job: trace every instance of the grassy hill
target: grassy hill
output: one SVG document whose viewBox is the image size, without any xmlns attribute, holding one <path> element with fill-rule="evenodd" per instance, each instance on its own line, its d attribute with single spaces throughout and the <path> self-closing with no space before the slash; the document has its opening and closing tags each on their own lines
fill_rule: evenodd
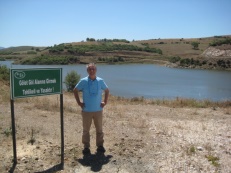
<svg viewBox="0 0 231 173">
<path fill-rule="evenodd" d="M 85 42 L 81 42 L 65 43 L 48 47 L 40 47 L 24 46 L 4 49 L 0 51 L 0 60 L 6 60 L 11 59 L 15 60 L 15 63 L 26 64 L 67 64 L 86 63 L 90 62 L 115 64 L 130 63 L 149 63 L 162 64 L 167 66 L 176 67 L 190 68 L 229 69 L 231 68 L 230 63 L 231 56 L 227 55 L 212 56 L 203 54 L 211 45 L 214 49 L 218 49 L 224 51 L 231 50 L 231 36 L 213 36 L 215 37 L 199 38 L 187 38 L 165 39 L 138 40 L 130 42 L 126 40 L 116 39 L 112 40 L 106 39 L 101 40 L 89 39 Z"/>
<path fill-rule="evenodd" d="M 27 51 L 39 49 L 41 50 L 45 48 L 46 47 L 41 47 L 27 46 L 21 46 L 17 47 L 13 47 L 5 48 L 2 50 L 0 50 L 2 52 L 16 52 Z"/>
</svg>

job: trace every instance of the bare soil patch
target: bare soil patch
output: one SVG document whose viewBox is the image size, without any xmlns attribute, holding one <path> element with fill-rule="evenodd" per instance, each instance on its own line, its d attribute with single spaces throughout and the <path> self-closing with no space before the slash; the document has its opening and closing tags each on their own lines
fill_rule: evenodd
<svg viewBox="0 0 231 173">
<path fill-rule="evenodd" d="M 194 108 L 190 107 L 178 107 L 166 106 L 141 102 L 131 102 L 124 100 L 111 99 L 105 108 L 104 112 L 105 154 L 100 155 L 96 154 L 95 139 L 95 130 L 93 124 L 91 130 L 91 155 L 83 156 L 82 151 L 83 147 L 81 141 L 82 125 L 80 110 L 76 103 L 72 94 L 68 93 L 64 93 L 64 119 L 65 141 L 65 159 L 64 170 L 59 170 L 60 159 L 60 125 L 59 96 L 55 95 L 15 100 L 15 108 L 17 147 L 18 163 L 14 170 L 15 173 L 28 172 L 76 172 L 129 173 L 133 172 L 142 173 L 165 172 L 230 172 L 231 168 L 231 107 L 228 106 L 224 108 L 218 107 Z M 10 104 L 1 100 L 0 117 L 0 172 L 7 172 L 12 169 L 12 161 L 13 157 L 12 140 L 10 132 L 11 123 L 10 108 Z"/>
</svg>

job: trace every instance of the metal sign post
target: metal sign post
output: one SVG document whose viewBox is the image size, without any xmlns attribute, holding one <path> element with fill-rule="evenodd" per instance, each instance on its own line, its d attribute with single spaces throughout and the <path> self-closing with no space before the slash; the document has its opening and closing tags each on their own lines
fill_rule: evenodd
<svg viewBox="0 0 231 173">
<path fill-rule="evenodd" d="M 63 109 L 63 105 L 62 82 L 62 69 L 60 68 L 37 68 L 35 69 L 11 69 L 10 75 L 11 97 L 11 112 L 12 128 L 13 150 L 14 159 L 14 164 L 17 164 L 17 160 L 16 139 L 15 121 L 14 106 L 14 99 L 17 98 L 23 98 L 30 97 L 47 95 L 60 94 L 60 114 L 61 136 L 61 169 L 63 169 L 64 165 L 64 132 Z"/>
<path fill-rule="evenodd" d="M 13 157 L 14 163 L 15 164 L 17 164 L 17 159 L 16 144 L 16 137 L 15 133 L 16 134 L 15 126 L 15 122 L 14 107 L 14 101 L 15 100 L 11 99 L 11 118 L 12 126 L 11 124 L 12 128 L 12 133 L 13 147 L 13 151 L 14 159 Z"/>
</svg>

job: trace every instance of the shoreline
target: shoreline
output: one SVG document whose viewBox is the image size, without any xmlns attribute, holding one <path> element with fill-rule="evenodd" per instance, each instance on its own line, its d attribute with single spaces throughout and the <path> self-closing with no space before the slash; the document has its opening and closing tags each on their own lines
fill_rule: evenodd
<svg viewBox="0 0 231 173">
<path fill-rule="evenodd" d="M 181 66 L 175 63 L 172 63 L 168 61 L 160 60 L 147 60 L 149 61 L 139 62 L 123 62 L 113 63 L 97 62 L 97 64 L 110 65 L 121 65 L 138 64 L 152 64 L 162 66 L 169 68 L 184 69 L 194 69 L 207 70 L 224 71 L 231 71 L 231 68 L 219 68 L 207 66 L 201 66 L 193 65 L 185 66 Z M 13 65 L 47 65 L 45 64 L 30 64 L 10 63 Z M 75 64 L 76 63 L 70 64 L 64 64 L 67 65 L 84 65 L 90 63 L 88 62 L 83 62 L 85 63 L 81 63 Z M 4 62 L 5 61 L 10 61 L 14 62 L 16 60 L 0 60 L 0 61 Z M 51 64 L 53 65 L 64 65 L 62 64 Z M 48 67 L 50 64 L 47 64 Z"/>
</svg>

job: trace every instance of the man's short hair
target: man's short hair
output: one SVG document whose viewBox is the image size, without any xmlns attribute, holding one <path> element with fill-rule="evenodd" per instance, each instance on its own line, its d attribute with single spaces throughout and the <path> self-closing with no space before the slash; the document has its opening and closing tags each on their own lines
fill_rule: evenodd
<svg viewBox="0 0 231 173">
<path fill-rule="evenodd" d="M 90 66 L 91 66 L 95 67 L 96 69 L 96 67 L 95 63 L 90 63 L 86 65 L 87 70 Z"/>
</svg>

